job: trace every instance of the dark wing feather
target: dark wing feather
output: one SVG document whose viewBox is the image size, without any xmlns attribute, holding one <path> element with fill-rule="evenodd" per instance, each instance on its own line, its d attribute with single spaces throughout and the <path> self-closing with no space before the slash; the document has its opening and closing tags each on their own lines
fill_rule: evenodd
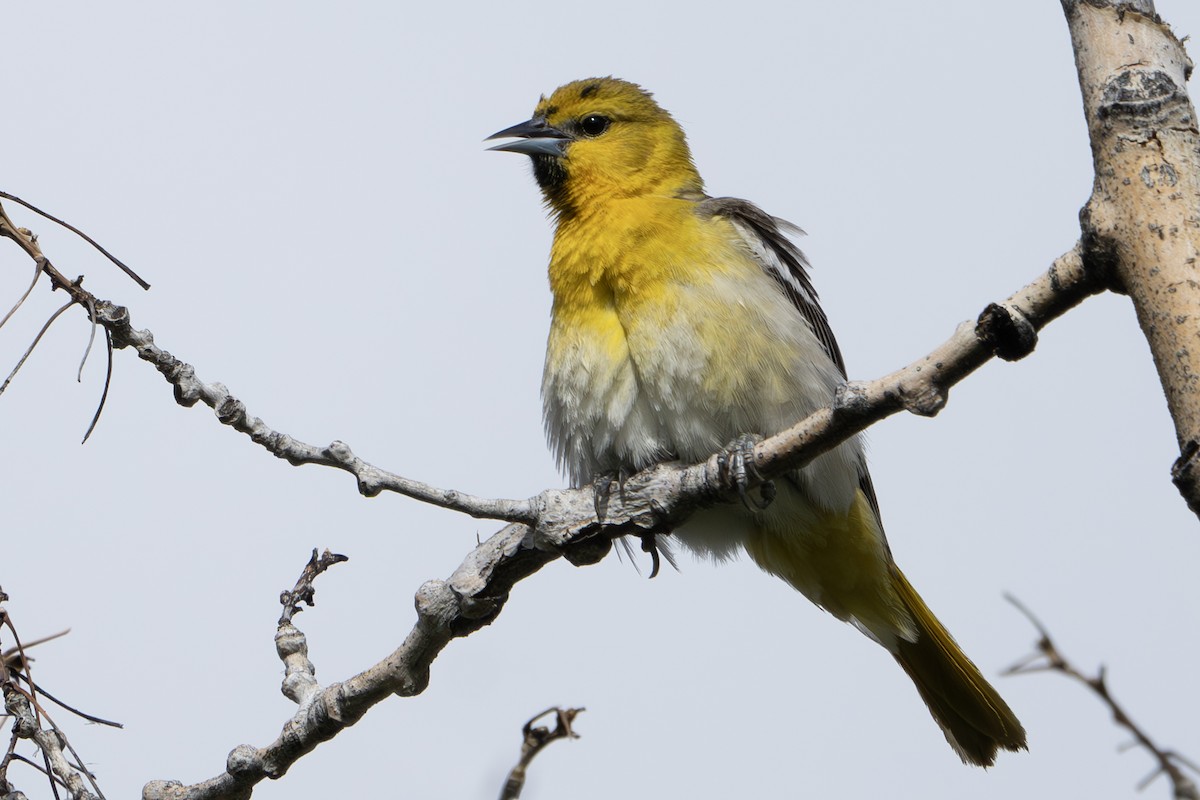
<svg viewBox="0 0 1200 800">
<path fill-rule="evenodd" d="M 734 198 L 706 198 L 698 204 L 697 211 L 704 216 L 720 216 L 732 222 L 753 240 L 746 242 L 762 256 L 758 260 L 807 321 L 819 341 L 845 378 L 846 372 L 842 355 L 808 274 L 809 265 L 804 255 L 786 235 L 787 230 L 803 233 L 796 225 L 769 215 L 748 201 Z"/>
<path fill-rule="evenodd" d="M 837 366 L 843 378 L 847 377 L 844 360 L 825 313 L 819 304 L 818 297 L 808 274 L 809 265 L 805 256 L 787 236 L 785 231 L 803 232 L 800 228 L 786 221 L 769 215 L 750 202 L 735 198 L 704 198 L 697 206 L 698 213 L 706 217 L 718 216 L 728 219 L 747 235 L 755 237 L 749 244 L 761 256 L 758 260 L 800 312 L 831 359 Z M 860 486 L 877 518 L 881 520 L 879 505 L 869 472 L 864 463 L 861 468 Z"/>
</svg>

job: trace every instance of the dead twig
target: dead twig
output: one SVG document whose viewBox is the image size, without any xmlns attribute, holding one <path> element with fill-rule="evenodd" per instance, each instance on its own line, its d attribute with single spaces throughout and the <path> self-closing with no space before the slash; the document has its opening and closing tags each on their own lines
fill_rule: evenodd
<svg viewBox="0 0 1200 800">
<path fill-rule="evenodd" d="M 1060 652 L 1043 624 L 1029 609 L 1012 595 L 1006 594 L 1005 598 L 1012 604 L 1033 624 L 1039 634 L 1035 652 L 1013 664 L 1003 674 L 1010 675 L 1049 671 L 1059 672 L 1089 687 L 1109 707 L 1115 723 L 1129 731 L 1135 737 L 1135 744 L 1149 752 L 1158 763 L 1158 767 L 1137 785 L 1139 790 L 1144 788 L 1160 775 L 1165 774 L 1171 780 L 1174 800 L 1200 800 L 1200 790 L 1182 767 L 1190 768 L 1194 772 L 1200 773 L 1195 764 L 1171 750 L 1165 750 L 1153 742 L 1145 731 L 1134 722 L 1111 695 L 1106 682 L 1106 668 L 1101 666 L 1094 677 L 1087 676 L 1069 662 Z"/>
<path fill-rule="evenodd" d="M 314 547 L 309 561 L 304 568 L 293 589 L 282 591 L 279 602 L 285 607 L 278 625 L 290 623 L 294 615 L 302 610 L 301 603 L 309 607 L 314 607 L 315 588 L 313 584 L 317 576 L 336 564 L 348 561 L 348 556 L 333 553 L 326 549 L 321 555 Z"/>
<path fill-rule="evenodd" d="M 27 299 L 35 287 L 43 269 L 41 263 L 35 260 L 34 270 L 30 284 L 18 300 L 0 321 L 0 327 L 3 327 L 8 321 L 19 309 Z"/>
<path fill-rule="evenodd" d="M 46 777 L 55 798 L 61 798 L 59 787 L 66 788 L 72 800 L 105 800 L 94 776 L 86 767 L 64 733 L 40 703 L 40 698 L 45 697 L 91 721 L 112 725 L 119 725 L 80 712 L 49 696 L 37 686 L 32 677 L 29 658 L 7 610 L 0 606 L 0 627 L 10 635 L 15 644 L 0 657 L 0 689 L 6 714 L 13 718 L 11 737 L 0 763 L 0 796 L 20 796 L 9 780 L 8 767 L 15 762 L 33 765 Z M 35 747 L 42 762 L 41 766 L 15 751 L 19 740 L 27 740 Z M 0 604 L 9 598 L 0 589 Z M 30 644 L 46 641 L 56 635 Z"/>
<path fill-rule="evenodd" d="M 149 291 L 150 285 L 129 267 L 109 252 L 96 241 L 82 231 L 70 224 L 34 206 L 21 198 L 6 192 L 0 191 L 0 198 L 8 199 L 49 220 L 69 230 L 82 238 L 124 272 L 144 289 Z"/>
<path fill-rule="evenodd" d="M 27 656 L 24 651 L 66 635 L 70 632 L 70 628 L 27 642 L 23 642 L 20 647 L 14 646 L 0 652 L 0 659 L 9 670 L 24 670 L 26 662 L 34 660 Z"/>
<path fill-rule="evenodd" d="M 528 766 L 532 761 L 547 745 L 556 740 L 580 738 L 572 729 L 573 718 L 586 709 L 552 707 L 534 716 L 523 727 L 523 738 L 520 759 L 510 772 L 506 780 L 500 796 L 500 800 L 515 800 L 519 798 L 524 785 Z M 543 726 L 534 727 L 534 722 L 553 713 L 557 722 L 552 730 Z"/>
<path fill-rule="evenodd" d="M 17 363 L 0 386 L 0 395 L 5 391 L 17 373 L 22 367 L 50 327 L 76 300 L 72 299 L 55 311 L 44 324 Z"/>
<path fill-rule="evenodd" d="M 111 331 L 105 327 L 106 353 L 106 371 L 104 384 L 101 397 L 93 417 L 80 444 L 85 444 L 95 429 L 106 403 L 111 383 L 113 367 L 113 345 Z M 95 315 L 93 306 L 93 320 Z"/>
<path fill-rule="evenodd" d="M 282 693 L 298 705 L 297 717 L 287 724 L 302 726 L 307 718 L 308 705 L 322 689 L 317 679 L 315 667 L 308 657 L 307 640 L 305 634 L 294 625 L 293 616 L 303 610 L 301 603 L 313 608 L 315 592 L 314 582 L 317 577 L 332 566 L 349 560 L 347 556 L 333 553 L 327 549 L 321 554 L 314 548 L 308 561 L 294 587 L 281 593 L 280 600 L 284 610 L 279 620 L 275 637 L 276 651 L 285 668 L 285 674 L 281 688 Z"/>
</svg>

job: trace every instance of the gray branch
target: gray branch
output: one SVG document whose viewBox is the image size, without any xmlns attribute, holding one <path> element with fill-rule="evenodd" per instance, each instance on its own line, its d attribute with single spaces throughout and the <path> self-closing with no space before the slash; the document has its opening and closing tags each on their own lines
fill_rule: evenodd
<svg viewBox="0 0 1200 800">
<path fill-rule="evenodd" d="M 295 761 L 361 718 L 370 707 L 392 695 L 419 695 L 429 685 L 431 661 L 450 643 L 494 622 L 516 584 L 560 556 L 579 566 L 603 559 L 617 536 L 668 534 L 698 508 L 733 496 L 733 486 L 715 456 L 694 465 L 662 464 L 631 477 L 621 492 L 611 494 L 603 521 L 597 518 L 592 489 L 547 490 L 532 501 L 535 524 L 510 524 L 476 547 L 448 579 L 427 581 L 416 593 L 417 622 L 399 647 L 383 661 L 344 681 L 319 689 L 310 671 L 303 669 L 303 703 L 275 741 L 261 748 L 242 744 L 230 753 L 223 773 L 190 787 L 174 781 L 152 781 L 143 789 L 143 800 L 206 800 L 248 798 L 259 780 L 280 778 Z M 1002 303 L 987 307 L 976 323 L 965 323 L 930 355 L 877 380 L 850 385 L 833 407 L 822 409 L 784 433 L 761 442 L 755 451 L 763 480 L 801 465 L 873 423 L 903 409 L 932 416 L 945 404 L 949 388 L 998 353 L 1012 360 L 1033 350 L 1037 330 L 1104 286 L 1084 266 L 1077 247 L 1057 259 L 1050 270 Z M 302 655 L 290 630 L 287 655 Z M 123 329 L 113 334 L 115 343 L 132 341 Z"/>
<path fill-rule="evenodd" d="M 1038 631 L 1039 638 L 1035 646 L 1036 651 L 1005 670 L 1007 676 L 1049 671 L 1058 672 L 1089 687 L 1109 708 L 1115 724 L 1128 730 L 1134 737 L 1135 743 L 1150 753 L 1157 763 L 1157 769 L 1138 786 L 1139 792 L 1160 775 L 1166 775 L 1171 782 L 1173 800 L 1200 800 L 1200 789 L 1184 770 L 1185 766 L 1200 774 L 1196 765 L 1174 751 L 1165 749 L 1156 744 L 1145 731 L 1132 720 L 1124 709 L 1112 696 L 1108 687 L 1106 669 L 1102 665 L 1094 677 L 1087 676 L 1065 658 L 1041 621 L 1023 604 L 1012 595 L 1005 595 L 1007 599 L 1023 614 Z"/>
<path fill-rule="evenodd" d="M 1031 352 L 1042 327 L 1090 295 L 1115 287 L 1131 296 L 1152 349 L 1176 424 L 1181 454 L 1175 468 L 1175 481 L 1193 509 L 1200 513 L 1200 348 L 1194 346 L 1200 324 L 1200 289 L 1195 260 L 1200 247 L 1198 136 L 1196 118 L 1182 86 L 1192 66 L 1178 43 L 1147 5 L 1063 1 L 1075 48 L 1096 165 L 1096 188 L 1082 218 L 1082 242 L 1057 260 L 1047 272 L 1002 303 L 992 304 L 927 356 L 880 379 L 847 384 L 834 403 L 755 447 L 756 466 L 763 480 L 801 466 L 866 427 L 901 410 L 933 416 L 947 403 L 949 389 L 994 356 L 1013 361 Z M 259 780 L 281 777 L 295 761 L 358 720 L 370 707 L 391 695 L 412 696 L 427 688 L 432 661 L 448 643 L 494 622 L 515 585 L 560 555 L 580 566 L 605 557 L 615 537 L 667 535 L 698 508 L 730 498 L 731 481 L 716 455 L 697 465 L 663 464 L 632 477 L 608 502 L 603 519 L 598 519 L 592 489 L 550 490 L 528 500 L 485 499 L 422 484 L 365 463 L 340 441 L 323 448 L 300 442 L 255 418 L 222 384 L 199 381 L 193 367 L 159 348 L 150 332 L 133 329 L 127 309 L 99 300 L 60 274 L 42 254 L 30 232 L 13 227 L 0 208 L 0 235 L 14 239 L 51 279 L 108 330 L 115 348 L 131 348 L 163 374 L 181 405 L 207 404 L 220 419 L 288 463 L 328 465 L 353 474 L 363 495 L 391 491 L 468 514 L 512 522 L 476 548 L 448 579 L 428 581 L 416 593 L 417 623 L 389 657 L 345 681 L 321 688 L 315 679 L 301 633 L 288 631 L 276 641 L 299 709 L 274 742 L 262 747 L 242 745 L 230 752 L 223 773 L 197 785 L 155 780 L 142 790 L 146 799 L 248 798 Z"/>
<path fill-rule="evenodd" d="M 510 771 L 501 790 L 500 800 L 518 800 L 524 787 L 528 769 L 534 758 L 550 743 L 557 740 L 579 738 L 572 728 L 574 718 L 585 709 L 552 707 L 538 714 L 525 723 L 522 730 L 523 736 L 521 752 L 518 762 Z M 534 724 L 540 719 L 554 713 L 556 726 L 552 729 Z"/>
<path fill-rule="evenodd" d="M 1172 468 L 1172 479 L 1193 512 L 1200 516 L 1200 334 L 1200 269 L 1200 126 L 1185 87 L 1193 66 L 1182 44 L 1154 12 L 1153 3 L 1105 0 L 1062 0 L 1072 42 L 1093 155 L 1095 182 L 1092 194 L 1080 215 L 1085 259 L 1111 272 L 1113 286 L 1129 295 L 1150 348 L 1174 423 L 1180 454 Z"/>
</svg>

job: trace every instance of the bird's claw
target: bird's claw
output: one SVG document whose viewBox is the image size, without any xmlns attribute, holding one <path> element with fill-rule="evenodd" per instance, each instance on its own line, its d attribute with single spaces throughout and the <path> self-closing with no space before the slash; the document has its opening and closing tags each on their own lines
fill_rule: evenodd
<svg viewBox="0 0 1200 800">
<path fill-rule="evenodd" d="M 753 434 L 743 434 L 735 439 L 718 454 L 718 465 L 722 472 L 730 477 L 744 506 L 752 512 L 765 510 L 773 501 L 776 495 L 776 487 L 772 481 L 762 479 L 754 458 L 754 448 L 763 438 Z M 760 499 L 753 498 L 748 489 L 750 475 L 761 482 L 759 488 Z"/>
<path fill-rule="evenodd" d="M 614 471 L 597 473 L 592 478 L 596 518 L 602 523 L 606 515 L 609 501 L 615 490 L 619 499 L 624 500 L 625 483 L 630 476 L 623 467 Z M 663 558 L 673 567 L 677 568 L 675 560 L 668 545 L 659 541 L 660 534 L 646 533 L 637 536 L 641 543 L 641 550 L 650 555 L 652 567 L 649 577 L 654 578 L 659 574 Z M 622 537 L 617 540 L 636 567 L 637 566 L 628 537 Z M 658 513 L 663 513 L 651 499 L 651 507 Z"/>
<path fill-rule="evenodd" d="M 623 468 L 612 472 L 604 472 L 594 475 L 592 483 L 594 494 L 594 506 L 597 520 L 603 521 L 615 485 L 618 497 L 623 499 L 625 483 L 628 477 Z"/>
<path fill-rule="evenodd" d="M 652 568 L 648 579 L 654 579 L 658 574 L 661 566 L 660 557 L 660 552 L 656 534 L 645 534 L 640 537 L 641 541 L 641 549 L 645 552 L 650 554 L 652 564 Z"/>
</svg>

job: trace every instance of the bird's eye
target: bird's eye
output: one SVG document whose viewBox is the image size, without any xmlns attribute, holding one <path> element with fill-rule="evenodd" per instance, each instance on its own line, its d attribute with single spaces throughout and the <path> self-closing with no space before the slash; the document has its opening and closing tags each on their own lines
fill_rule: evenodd
<svg viewBox="0 0 1200 800">
<path fill-rule="evenodd" d="M 611 121 L 608 117 L 596 114 L 591 114 L 581 119 L 579 125 L 580 129 L 584 135 L 591 137 L 595 137 L 602 134 L 609 128 Z"/>
</svg>

